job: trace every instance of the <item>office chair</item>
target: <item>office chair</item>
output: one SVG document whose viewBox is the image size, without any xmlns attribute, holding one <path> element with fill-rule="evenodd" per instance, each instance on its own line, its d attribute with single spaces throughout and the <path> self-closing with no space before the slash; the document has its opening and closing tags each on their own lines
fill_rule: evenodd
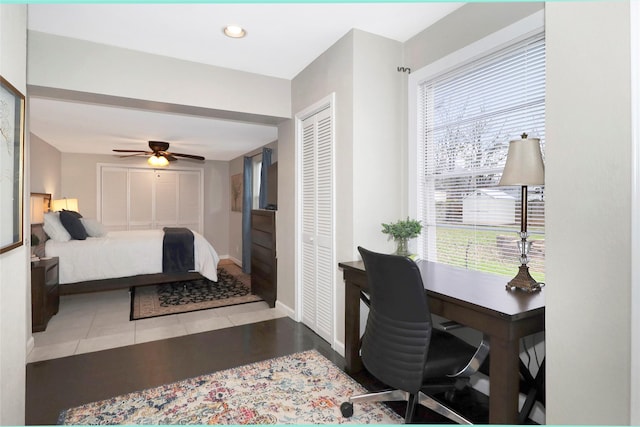
<svg viewBox="0 0 640 427">
<path fill-rule="evenodd" d="M 413 260 L 403 256 L 380 254 L 358 247 L 365 265 L 369 285 L 370 309 L 361 345 L 361 357 L 366 370 L 380 381 L 393 389 L 382 392 L 353 396 L 341 405 L 342 416 L 349 417 L 353 414 L 353 404 L 358 402 L 393 401 L 407 400 L 405 423 L 411 423 L 417 402 L 459 424 L 471 424 L 471 422 L 433 398 L 434 394 L 462 389 L 466 385 L 473 370 L 467 368 L 477 349 L 449 333 L 433 328 L 428 301 L 419 269 Z"/>
</svg>

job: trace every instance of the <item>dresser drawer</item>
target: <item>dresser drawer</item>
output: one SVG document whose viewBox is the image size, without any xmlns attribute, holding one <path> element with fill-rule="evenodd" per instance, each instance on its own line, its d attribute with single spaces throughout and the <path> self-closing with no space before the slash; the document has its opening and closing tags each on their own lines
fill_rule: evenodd
<svg viewBox="0 0 640 427">
<path fill-rule="evenodd" d="M 276 211 L 267 210 L 253 210 L 251 216 L 251 276 L 252 292 L 257 295 L 263 298 L 271 308 L 275 306 L 277 283 L 276 233 L 275 226 Z"/>
</svg>

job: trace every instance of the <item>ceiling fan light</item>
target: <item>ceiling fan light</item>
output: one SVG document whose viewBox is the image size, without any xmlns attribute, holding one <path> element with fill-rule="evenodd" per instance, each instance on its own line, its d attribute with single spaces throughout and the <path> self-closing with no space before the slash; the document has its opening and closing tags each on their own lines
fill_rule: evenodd
<svg viewBox="0 0 640 427">
<path fill-rule="evenodd" d="M 162 167 L 166 166 L 170 163 L 169 162 L 164 156 L 154 155 L 149 157 L 147 161 L 149 165 L 156 167 Z"/>
<path fill-rule="evenodd" d="M 232 38 L 241 38 L 245 37 L 246 33 L 246 31 L 241 27 L 233 25 L 229 25 L 224 28 L 224 34 Z"/>
</svg>

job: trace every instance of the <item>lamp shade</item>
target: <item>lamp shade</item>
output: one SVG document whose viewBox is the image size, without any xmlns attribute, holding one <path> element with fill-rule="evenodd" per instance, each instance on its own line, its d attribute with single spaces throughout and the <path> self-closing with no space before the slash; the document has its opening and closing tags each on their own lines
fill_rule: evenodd
<svg viewBox="0 0 640 427">
<path fill-rule="evenodd" d="M 500 186 L 518 185 L 522 186 L 529 185 L 540 185 L 544 184 L 544 166 L 538 138 L 528 138 L 524 134 L 522 139 L 510 141 L 508 151 L 506 163 L 499 184 Z"/>
<path fill-rule="evenodd" d="M 52 210 L 55 211 L 69 210 L 70 211 L 78 211 L 78 199 L 74 198 L 68 199 L 67 197 L 62 199 L 57 199 L 52 201 Z"/>
<path fill-rule="evenodd" d="M 42 197 L 31 196 L 30 201 L 30 220 L 31 224 L 42 224 L 44 221 L 44 201 Z"/>
</svg>

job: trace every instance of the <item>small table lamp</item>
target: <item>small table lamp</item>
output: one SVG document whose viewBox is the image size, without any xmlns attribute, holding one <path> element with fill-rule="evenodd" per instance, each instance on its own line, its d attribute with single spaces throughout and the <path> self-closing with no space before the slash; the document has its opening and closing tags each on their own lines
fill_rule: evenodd
<svg viewBox="0 0 640 427">
<path fill-rule="evenodd" d="M 505 167 L 499 185 L 501 186 L 520 185 L 522 199 L 520 240 L 518 244 L 520 251 L 520 262 L 519 273 L 507 284 L 506 289 L 518 289 L 528 292 L 532 292 L 541 290 L 540 284 L 530 275 L 527 264 L 530 244 L 527 240 L 528 235 L 527 228 L 527 208 L 528 198 L 527 191 L 528 185 L 544 185 L 544 166 L 538 138 L 528 138 L 525 132 L 521 139 L 510 141 Z"/>
<path fill-rule="evenodd" d="M 62 199 L 56 199 L 52 201 L 52 210 L 54 212 L 63 210 L 78 211 L 78 199 L 74 198 L 64 198 Z"/>
</svg>

